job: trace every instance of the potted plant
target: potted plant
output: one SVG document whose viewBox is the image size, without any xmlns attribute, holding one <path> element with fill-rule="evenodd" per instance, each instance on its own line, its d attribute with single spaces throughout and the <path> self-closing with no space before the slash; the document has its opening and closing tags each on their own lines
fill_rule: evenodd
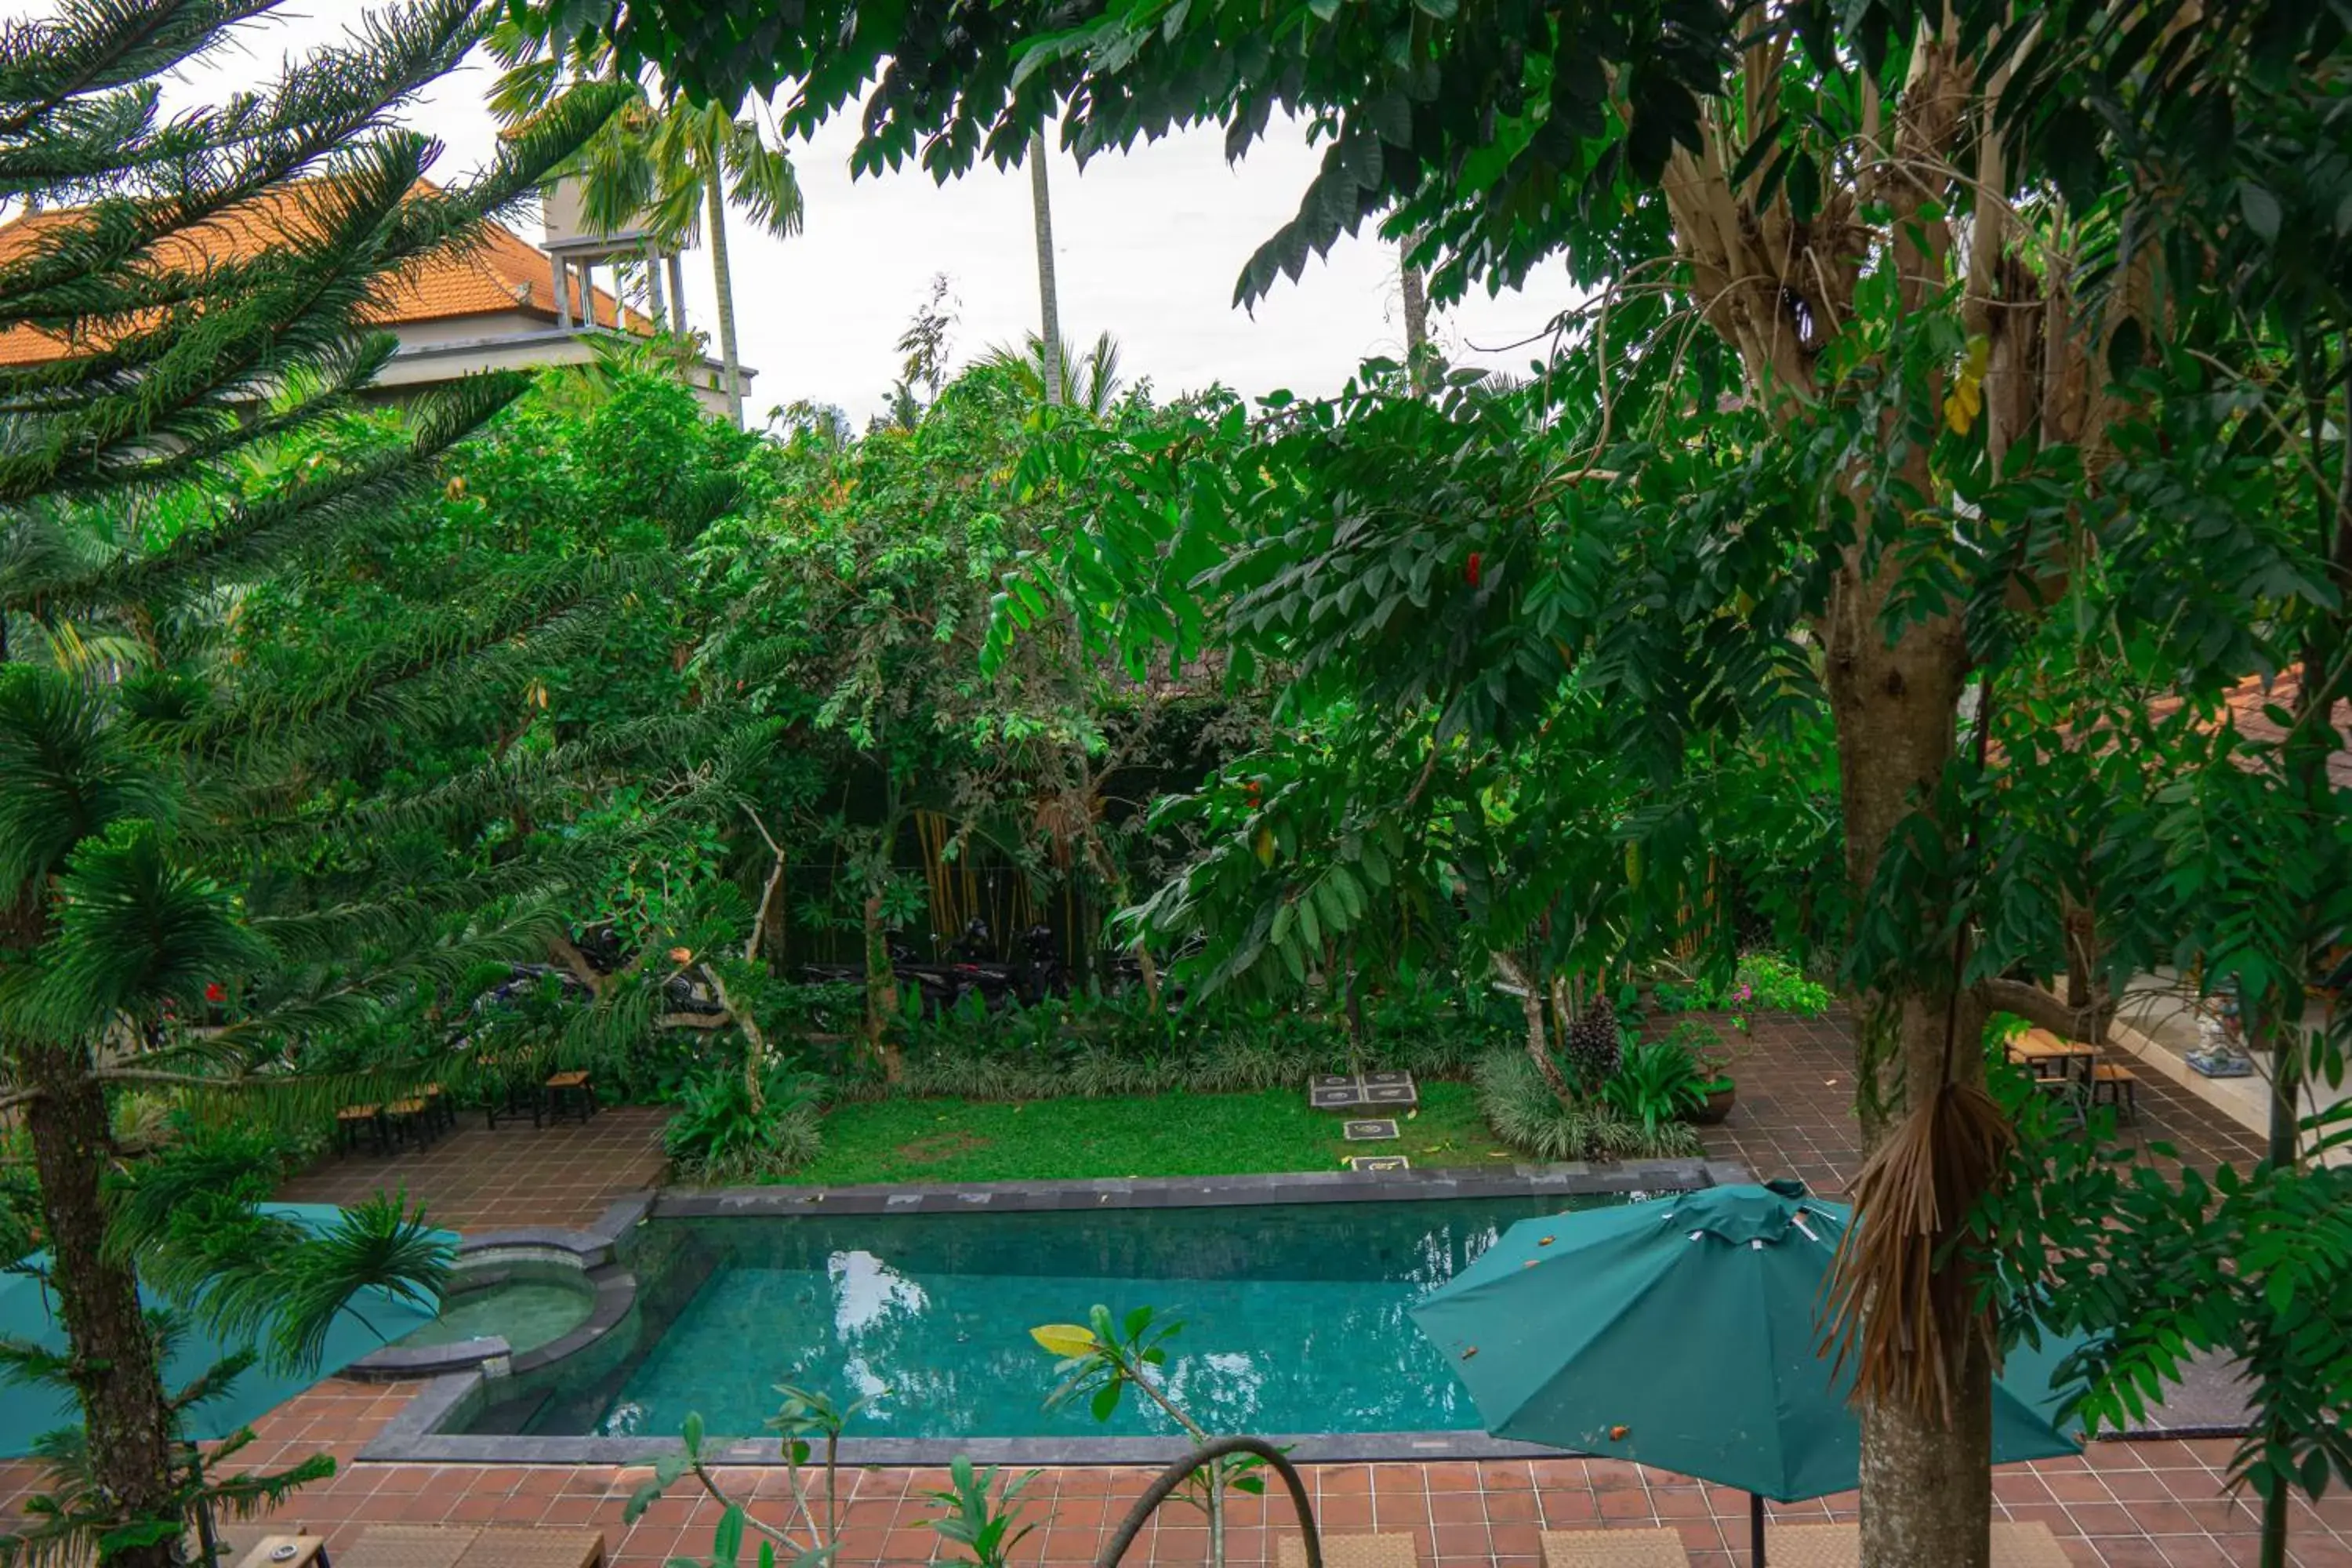
<svg viewBox="0 0 2352 1568">
<path fill-rule="evenodd" d="M 1718 1125 L 1727 1118 L 1736 1100 L 1736 1083 L 1729 1070 L 1733 1055 L 1715 1028 L 1692 1018 L 1678 1023 L 1666 1037 L 1669 1042 L 1680 1046 L 1697 1065 L 1700 1080 L 1696 1086 L 1699 1098 L 1685 1113 L 1685 1120 L 1699 1125 Z"/>
<path fill-rule="evenodd" d="M 1700 1089 L 1705 1098 L 1703 1103 L 1689 1113 L 1688 1121 L 1699 1125 L 1719 1125 L 1727 1120 L 1736 1100 L 1736 1082 L 1728 1074 L 1719 1073 L 1701 1083 Z"/>
</svg>

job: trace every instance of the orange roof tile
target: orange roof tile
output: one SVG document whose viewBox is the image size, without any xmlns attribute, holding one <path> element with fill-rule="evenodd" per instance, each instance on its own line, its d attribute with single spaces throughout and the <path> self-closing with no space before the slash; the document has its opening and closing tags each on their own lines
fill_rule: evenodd
<svg viewBox="0 0 2352 1568">
<path fill-rule="evenodd" d="M 519 311 L 554 323 L 552 265 L 548 255 L 500 224 L 489 223 L 475 245 L 439 252 L 419 265 L 382 279 L 376 301 L 363 314 L 370 324 L 388 326 Z M 193 268 L 207 261 L 250 258 L 308 225 L 297 187 L 230 210 L 195 229 L 172 236 L 155 247 L 161 266 Z M 78 216 L 78 208 L 22 215 L 0 227 L 0 268 L 27 257 L 40 243 Z M 0 364 L 30 364 L 63 358 L 76 351 L 67 336 L 20 324 L 0 331 Z M 597 323 L 646 332 L 651 323 L 635 310 L 622 312 L 609 291 L 591 289 Z M 570 286 L 573 320 L 583 320 L 576 273 Z"/>
<path fill-rule="evenodd" d="M 2292 711 L 2299 697 L 2303 666 L 2297 662 L 2266 681 L 2261 676 L 2249 676 L 2225 690 L 2221 712 L 2198 721 L 2198 728 L 2209 731 L 2225 725 L 2243 739 L 2273 748 L 2284 741 L 2287 732 L 2264 710 L 2271 706 Z M 2330 784 L 2334 788 L 2352 788 L 2352 752 L 2339 740 L 2331 750 L 2327 763 Z M 2183 698 L 2172 695 L 2149 703 L 2149 717 L 2158 720 L 2171 717 L 2183 707 Z M 2338 734 L 2352 727 L 2352 702 L 2338 700 L 2333 720 Z"/>
</svg>

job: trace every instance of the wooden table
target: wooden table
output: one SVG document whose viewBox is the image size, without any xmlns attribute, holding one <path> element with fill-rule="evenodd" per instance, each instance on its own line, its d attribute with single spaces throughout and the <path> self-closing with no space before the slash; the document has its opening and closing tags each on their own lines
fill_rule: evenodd
<svg viewBox="0 0 2352 1568">
<path fill-rule="evenodd" d="M 2096 1047 L 2088 1043 L 2061 1039 L 2046 1029 L 2032 1028 L 2007 1045 L 2010 1060 L 2027 1068 L 2037 1079 L 2052 1077 L 2080 1078 L 2087 1084 L 2099 1054 Z"/>
</svg>

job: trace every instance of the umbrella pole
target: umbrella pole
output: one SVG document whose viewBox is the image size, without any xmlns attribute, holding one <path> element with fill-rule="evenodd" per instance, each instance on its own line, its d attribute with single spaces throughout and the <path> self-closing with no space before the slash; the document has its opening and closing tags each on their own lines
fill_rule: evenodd
<svg viewBox="0 0 2352 1568">
<path fill-rule="evenodd" d="M 1751 1561 L 1752 1568 L 1765 1568 L 1765 1501 L 1760 1493 L 1750 1493 Z"/>
</svg>

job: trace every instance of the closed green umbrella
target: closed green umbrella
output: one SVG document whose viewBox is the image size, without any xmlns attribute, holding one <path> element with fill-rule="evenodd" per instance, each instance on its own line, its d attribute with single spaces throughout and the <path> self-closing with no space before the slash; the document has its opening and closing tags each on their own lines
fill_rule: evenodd
<svg viewBox="0 0 2352 1568">
<path fill-rule="evenodd" d="M 1714 1187 L 1678 1197 L 1518 1223 L 1465 1270 L 1411 1309 L 1418 1327 L 1444 1352 L 1494 1436 L 1634 1461 L 1751 1492 L 1756 1564 L 1762 1565 L 1762 1498 L 1791 1502 L 1857 1487 L 1861 1424 L 1846 1400 L 1851 1384 L 1820 1352 L 1824 1277 L 1851 1216 L 1846 1207 L 1806 1196 L 1801 1184 Z M 2013 1356 L 1995 1389 L 1992 1460 L 2007 1462 L 2080 1452 L 2056 1418 L 2066 1391 L 2050 1387 L 2049 1373 L 2068 1348 L 2046 1338 L 2041 1352 Z"/>
<path fill-rule="evenodd" d="M 188 1410 L 183 1436 L 205 1440 L 226 1437 L 322 1378 L 434 1320 L 433 1310 L 379 1287 L 359 1290 L 329 1330 L 320 1365 L 306 1374 L 287 1373 L 261 1362 L 237 1377 L 225 1394 Z M 41 1434 L 79 1425 L 81 1414 L 72 1394 L 51 1386 L 0 1379 L 0 1458 L 28 1457 Z M 55 1297 L 40 1278 L 21 1271 L 0 1275 L 0 1334 L 65 1351 L 68 1340 L 54 1316 Z M 163 1368 L 166 1390 L 182 1388 L 242 1345 L 226 1344 L 194 1326 L 183 1337 Z M 264 1204 L 260 1210 L 319 1233 L 330 1230 L 344 1211 L 328 1205 Z M 456 1235 L 438 1231 L 435 1236 L 454 1247 Z M 47 1258 L 37 1254 L 26 1264 L 40 1266 Z M 142 1289 L 142 1298 L 151 1307 L 159 1304 Z"/>
</svg>

